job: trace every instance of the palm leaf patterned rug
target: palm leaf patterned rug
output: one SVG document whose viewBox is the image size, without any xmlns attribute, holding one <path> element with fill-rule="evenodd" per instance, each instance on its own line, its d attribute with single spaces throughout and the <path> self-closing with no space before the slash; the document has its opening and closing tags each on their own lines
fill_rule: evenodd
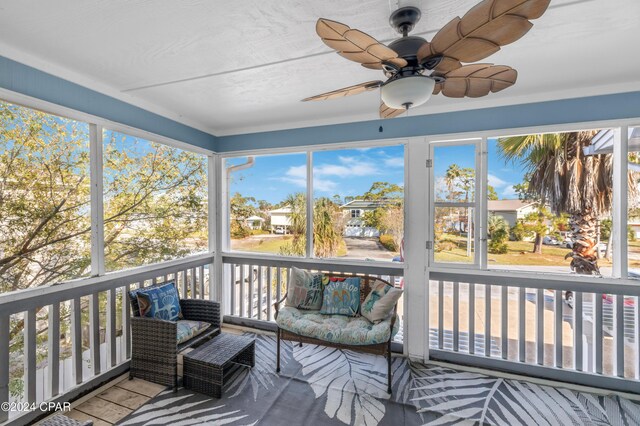
<svg viewBox="0 0 640 426">
<path fill-rule="evenodd" d="M 384 357 L 311 345 L 297 346 L 285 341 L 282 348 L 282 369 L 280 374 L 275 373 L 276 342 L 274 336 L 256 335 L 256 366 L 252 369 L 241 368 L 234 373 L 225 388 L 223 398 L 217 400 L 182 388 L 176 393 L 168 389 L 124 419 L 120 424 L 127 425 L 319 425 L 511 425 L 640 425 L 640 404 L 615 396 L 604 396 L 539 385 L 517 380 L 496 378 L 484 375 L 411 362 L 401 356 L 393 359 L 393 395 L 386 393 L 386 361 Z"/>
</svg>

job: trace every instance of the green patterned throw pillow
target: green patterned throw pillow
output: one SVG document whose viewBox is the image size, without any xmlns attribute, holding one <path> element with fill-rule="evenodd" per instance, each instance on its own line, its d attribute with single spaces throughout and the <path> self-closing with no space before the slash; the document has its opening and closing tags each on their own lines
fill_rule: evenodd
<svg viewBox="0 0 640 426">
<path fill-rule="evenodd" d="M 312 273 L 308 271 L 292 267 L 288 282 L 287 297 L 284 305 L 305 310 L 319 310 L 322 305 L 322 298 L 323 294 L 322 285 L 322 273 Z"/>
<path fill-rule="evenodd" d="M 361 315 L 373 323 L 377 323 L 387 318 L 393 309 L 403 292 L 402 290 L 391 286 L 379 280 L 373 287 L 371 291 L 364 301 L 361 307 Z"/>
</svg>

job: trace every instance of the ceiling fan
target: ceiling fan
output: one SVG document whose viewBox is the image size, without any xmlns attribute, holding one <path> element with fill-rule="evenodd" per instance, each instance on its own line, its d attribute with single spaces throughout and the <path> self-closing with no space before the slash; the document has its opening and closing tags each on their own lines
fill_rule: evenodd
<svg viewBox="0 0 640 426">
<path fill-rule="evenodd" d="M 485 96 L 492 92 L 498 92 L 514 84 L 517 77 L 517 71 L 509 66 L 486 64 L 462 64 L 479 61 L 498 51 L 500 47 L 514 42 L 527 33 L 532 26 L 530 19 L 539 18 L 546 10 L 551 0 L 485 0 L 472 7 L 462 18 L 456 17 L 439 30 L 430 42 L 418 36 L 408 36 L 421 16 L 420 9 L 410 6 L 402 7 L 392 13 L 388 22 L 403 36 L 386 46 L 367 34 L 341 23 L 322 18 L 317 21 L 316 30 L 323 42 L 345 58 L 359 63 L 366 68 L 383 71 L 387 81 L 377 80 L 362 83 L 307 98 L 302 101 L 327 100 L 361 93 L 381 88 L 380 118 L 396 117 L 410 108 L 424 104 L 432 95 L 441 93 L 445 96 L 455 98 Z"/>
</svg>

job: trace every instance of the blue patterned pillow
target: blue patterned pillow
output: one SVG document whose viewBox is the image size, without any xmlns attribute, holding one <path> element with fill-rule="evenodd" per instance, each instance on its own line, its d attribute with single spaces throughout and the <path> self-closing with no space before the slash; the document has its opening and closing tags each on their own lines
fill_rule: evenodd
<svg viewBox="0 0 640 426">
<path fill-rule="evenodd" d="M 182 318 L 177 288 L 173 282 L 166 283 L 168 284 L 141 289 L 135 292 L 140 312 L 140 316 L 144 317 L 148 317 L 166 320 L 175 321 Z"/>
<path fill-rule="evenodd" d="M 323 277 L 323 284 L 324 286 L 322 307 L 320 311 L 321 314 L 356 316 L 360 303 L 360 278 L 356 277 L 344 278 L 332 277 Z"/>
</svg>

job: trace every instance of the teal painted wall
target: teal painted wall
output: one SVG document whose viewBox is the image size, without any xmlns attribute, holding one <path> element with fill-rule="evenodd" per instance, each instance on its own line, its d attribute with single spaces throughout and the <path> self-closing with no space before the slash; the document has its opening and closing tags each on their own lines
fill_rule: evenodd
<svg viewBox="0 0 640 426">
<path fill-rule="evenodd" d="M 68 81 L 0 56 L 0 87 L 16 92 L 184 142 L 200 147 L 220 152 L 243 150 L 290 147 L 332 143 L 399 138 L 503 129 L 631 118 L 640 118 L 640 92 L 632 92 L 473 110 L 361 122 L 217 137 Z"/>
<path fill-rule="evenodd" d="M 526 127 L 640 117 L 640 92 L 625 93 L 490 108 L 483 109 L 381 120 L 322 126 L 219 137 L 216 146 L 216 152 L 224 152 L 257 148 L 293 147 L 297 146 L 356 141 L 411 137 Z M 384 131 L 379 131 L 381 125 Z"/>
<path fill-rule="evenodd" d="M 0 56 L 0 87 L 9 90 L 113 121 L 207 149 L 215 149 L 217 138 L 212 135 L 193 128 L 127 103 L 17 62 L 4 57 Z"/>
</svg>

